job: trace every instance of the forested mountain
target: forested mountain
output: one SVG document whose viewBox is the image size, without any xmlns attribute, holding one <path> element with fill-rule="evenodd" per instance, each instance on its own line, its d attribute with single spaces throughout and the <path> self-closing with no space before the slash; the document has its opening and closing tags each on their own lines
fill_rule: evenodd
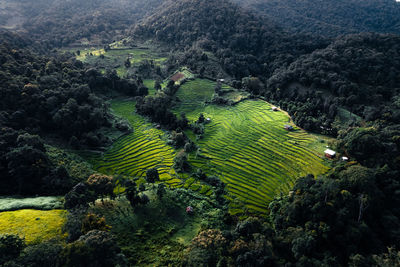
<svg viewBox="0 0 400 267">
<path fill-rule="evenodd" d="M 376 119 L 383 114 L 390 114 L 385 118 L 400 123 L 399 111 L 389 105 L 400 92 L 400 60 L 400 39 L 398 35 L 362 34 L 357 34 L 339 38 L 325 49 L 318 50 L 308 55 L 303 56 L 294 62 L 284 71 L 278 71 L 267 81 L 267 87 L 274 91 L 279 88 L 280 97 L 287 96 L 294 98 L 299 94 L 304 94 L 308 91 L 313 92 L 319 91 L 324 98 L 335 98 L 336 105 L 341 105 L 368 120 Z"/>
<path fill-rule="evenodd" d="M 236 2 L 255 11 L 256 12 L 296 33 L 311 33 L 316 35 L 320 35 L 333 37 L 343 34 L 366 32 L 393 33 L 400 34 L 400 4 L 394 0 L 339 0 L 335 1 L 311 0 L 296 1 L 292 0 L 233 0 Z"/>
<path fill-rule="evenodd" d="M 7 1 L 4 1 L 7 11 L 10 6 L 14 16 L 11 17 L 9 12 L 0 13 L 0 21 L 2 26 L 14 27 L 45 46 L 51 47 L 58 46 L 64 46 L 76 43 L 80 45 L 87 43 L 101 45 L 107 44 L 111 42 L 115 39 L 122 38 L 125 32 L 129 27 L 140 19 L 144 17 L 160 4 L 162 0 L 152 0 L 148 1 L 140 0 L 93 0 L 85 1 L 71 0 L 67 1 L 55 0 L 25 1 L 24 0 L 12 1 Z"/>
<path fill-rule="evenodd" d="M 184 0 L 166 2 L 155 11 L 153 15 L 147 18 L 133 29 L 132 35 L 143 38 L 152 38 L 167 45 L 171 45 L 176 49 L 196 47 L 212 52 L 217 56 L 221 64 L 226 71 L 235 77 L 240 78 L 250 75 L 269 75 L 274 70 L 286 66 L 300 55 L 308 53 L 327 44 L 324 40 L 303 35 L 290 35 L 286 33 L 278 26 L 271 22 L 263 20 L 259 17 L 226 0 L 216 1 Z"/>
</svg>

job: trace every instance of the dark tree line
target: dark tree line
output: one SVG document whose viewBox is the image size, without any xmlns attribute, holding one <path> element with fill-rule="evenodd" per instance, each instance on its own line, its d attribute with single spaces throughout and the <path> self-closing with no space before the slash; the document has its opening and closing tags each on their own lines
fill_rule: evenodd
<svg viewBox="0 0 400 267">
<path fill-rule="evenodd" d="M 172 94 L 173 96 L 178 88 L 173 81 L 170 81 L 167 87 L 164 91 L 159 93 L 155 96 L 138 97 L 136 104 L 136 110 L 139 114 L 150 117 L 151 121 L 161 124 L 159 126 L 163 126 L 169 130 L 173 130 L 180 129 L 182 130 L 187 128 L 189 122 L 183 113 L 179 118 L 170 110 L 173 100 Z"/>
</svg>

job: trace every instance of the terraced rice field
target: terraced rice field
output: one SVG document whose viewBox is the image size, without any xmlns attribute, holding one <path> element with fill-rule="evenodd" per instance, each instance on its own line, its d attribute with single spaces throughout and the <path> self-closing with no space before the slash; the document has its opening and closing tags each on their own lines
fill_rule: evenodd
<svg viewBox="0 0 400 267">
<path fill-rule="evenodd" d="M 134 129 L 133 133 L 121 138 L 115 142 L 111 148 L 102 155 L 86 155 L 87 159 L 97 171 L 114 176 L 120 174 L 131 177 L 144 177 L 147 169 L 157 167 L 161 181 L 172 187 L 183 187 L 191 189 L 205 195 L 209 195 L 213 193 L 210 186 L 201 183 L 191 178 L 186 174 L 177 174 L 173 168 L 173 162 L 176 152 L 172 147 L 166 144 L 165 134 L 162 130 L 154 128 L 154 125 L 141 116 L 135 113 L 135 101 L 131 100 L 115 100 L 111 102 L 111 108 L 115 114 L 128 120 L 132 125 Z"/>
<path fill-rule="evenodd" d="M 135 113 L 135 101 L 130 100 L 126 101 L 115 100 L 111 102 L 111 107 L 114 113 L 129 120 L 134 129 L 133 133 L 119 139 L 113 145 L 103 156 L 95 157 L 90 160 L 96 169 L 101 172 L 113 175 L 120 174 L 137 177 L 144 177 L 147 169 L 157 167 L 161 180 L 171 185 L 181 184 L 181 180 L 175 177 L 175 172 L 172 167 L 175 154 L 174 149 L 166 144 L 162 139 L 164 132 L 154 128 L 152 124 L 148 122 L 141 116 Z"/>
<path fill-rule="evenodd" d="M 214 92 L 215 82 L 197 79 L 186 83 L 178 90 L 177 97 L 182 101 L 172 110 L 178 114 L 184 112 L 190 121 L 195 121 L 201 112 L 212 121 L 206 125 L 204 137 L 196 141 L 199 150 L 190 154 L 189 159 L 194 171 L 198 168 L 202 168 L 208 175 L 218 175 L 227 186 L 231 213 L 241 215 L 247 211 L 265 214 L 269 203 L 279 192 L 287 194 L 296 179 L 310 173 L 317 175 L 326 172 L 329 168 L 322 154 L 325 144 L 320 141 L 324 138 L 312 135 L 294 126 L 294 131 L 288 132 L 282 127 L 290 121 L 289 117 L 283 112 L 275 112 L 271 110 L 271 104 L 261 100 L 245 100 L 234 106 L 219 106 L 205 103 L 211 99 Z M 117 100 L 110 103 L 114 113 L 129 120 L 134 128 L 134 133 L 120 139 L 103 155 L 93 158 L 92 163 L 98 171 L 112 175 L 121 174 L 138 177 L 143 177 L 147 169 L 157 167 L 159 171 L 161 180 L 173 187 L 185 187 L 207 195 L 212 194 L 210 187 L 185 174 L 176 174 L 173 168 L 173 160 L 176 153 L 174 149 L 166 144 L 165 133 L 134 112 L 134 100 L 125 101 Z M 186 134 L 194 140 L 195 136 L 189 129 Z"/>
<path fill-rule="evenodd" d="M 211 119 L 211 123 L 207 124 L 204 137 L 196 142 L 201 150 L 190 155 L 190 162 L 193 166 L 204 169 L 208 174 L 218 175 L 226 183 L 229 194 L 228 198 L 231 200 L 230 209 L 231 213 L 236 214 L 243 213 L 246 209 L 253 212 L 265 213 L 269 202 L 279 192 L 287 193 L 297 178 L 310 173 L 317 175 L 327 171 L 328 167 L 322 158 L 323 144 L 318 142 L 318 138 L 296 127 L 293 132 L 288 132 L 282 127 L 287 124 L 289 118 L 285 113 L 271 111 L 271 105 L 261 100 L 247 100 L 231 107 L 211 105 L 205 105 L 203 101 L 209 97 L 213 87 L 213 82 L 201 80 L 186 83 L 176 95 L 183 101 L 175 109 L 176 113 L 185 112 L 189 120 L 196 120 L 200 112 Z M 321 148 L 316 151 L 311 148 L 317 145 Z"/>
</svg>

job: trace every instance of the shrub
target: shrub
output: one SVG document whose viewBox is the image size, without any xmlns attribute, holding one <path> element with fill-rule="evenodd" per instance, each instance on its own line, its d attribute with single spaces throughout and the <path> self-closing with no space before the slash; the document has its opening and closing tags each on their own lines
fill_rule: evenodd
<svg viewBox="0 0 400 267">
<path fill-rule="evenodd" d="M 0 235 L 0 264 L 3 264 L 8 261 L 17 258 L 22 250 L 25 246 L 23 239 L 16 235 Z"/>
</svg>

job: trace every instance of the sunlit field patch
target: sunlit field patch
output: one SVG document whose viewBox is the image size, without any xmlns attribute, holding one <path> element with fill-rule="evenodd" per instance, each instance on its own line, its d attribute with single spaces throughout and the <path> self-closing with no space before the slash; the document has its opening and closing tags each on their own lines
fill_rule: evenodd
<svg viewBox="0 0 400 267">
<path fill-rule="evenodd" d="M 65 225 L 67 211 L 63 210 L 50 210 L 46 211 L 27 209 L 22 209 L 22 210 L 2 212 L 0 214 L 0 234 L 14 234 L 18 235 L 22 238 L 24 238 L 27 244 L 38 243 L 52 239 L 63 239 L 66 237 L 62 230 L 64 223 Z"/>
</svg>

